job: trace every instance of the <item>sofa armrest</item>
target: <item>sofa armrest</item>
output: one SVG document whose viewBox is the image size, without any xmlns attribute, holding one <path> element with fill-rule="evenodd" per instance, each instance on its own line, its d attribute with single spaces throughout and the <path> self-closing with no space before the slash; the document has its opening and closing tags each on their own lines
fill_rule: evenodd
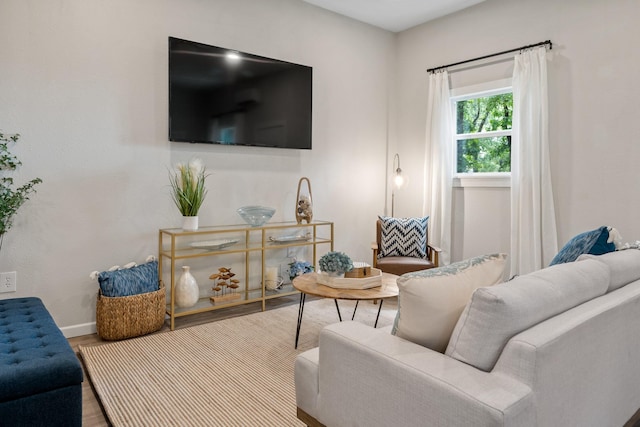
<svg viewBox="0 0 640 427">
<path fill-rule="evenodd" d="M 320 334 L 319 354 L 317 414 L 319 421 L 328 426 L 341 425 L 385 426 L 392 425 L 412 426 L 423 425 L 427 419 L 430 425 L 472 425 L 476 426 L 493 425 L 534 425 L 533 394 L 528 386 L 506 375 L 484 372 L 444 355 L 387 333 L 356 322 L 343 322 L 325 327 Z"/>
<path fill-rule="evenodd" d="M 317 347 L 299 354 L 295 360 L 295 371 L 294 378 L 296 394 L 296 404 L 298 408 L 302 410 L 307 414 L 311 416 L 317 416 L 318 380 L 318 349 Z"/>
</svg>

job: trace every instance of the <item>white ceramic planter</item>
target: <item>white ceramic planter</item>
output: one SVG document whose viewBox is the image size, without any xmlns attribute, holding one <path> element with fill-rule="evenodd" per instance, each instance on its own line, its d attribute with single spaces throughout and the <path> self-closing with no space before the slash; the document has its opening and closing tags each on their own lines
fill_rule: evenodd
<svg viewBox="0 0 640 427">
<path fill-rule="evenodd" d="M 183 224 L 182 229 L 185 231 L 193 231 L 197 230 L 199 225 L 198 223 L 199 221 L 198 216 L 183 216 Z"/>
</svg>

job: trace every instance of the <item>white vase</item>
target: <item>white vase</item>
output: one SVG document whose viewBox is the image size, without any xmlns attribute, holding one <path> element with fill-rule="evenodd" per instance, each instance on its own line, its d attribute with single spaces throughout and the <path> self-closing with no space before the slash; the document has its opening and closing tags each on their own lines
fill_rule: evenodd
<svg viewBox="0 0 640 427">
<path fill-rule="evenodd" d="M 194 231 L 198 229 L 198 216 L 183 216 L 183 224 L 182 229 L 186 231 Z"/>
<path fill-rule="evenodd" d="M 178 307 L 183 308 L 193 307 L 199 299 L 199 290 L 198 285 L 194 277 L 190 272 L 190 266 L 183 266 L 182 268 L 183 272 L 176 285 L 175 294 L 175 302 Z"/>
</svg>

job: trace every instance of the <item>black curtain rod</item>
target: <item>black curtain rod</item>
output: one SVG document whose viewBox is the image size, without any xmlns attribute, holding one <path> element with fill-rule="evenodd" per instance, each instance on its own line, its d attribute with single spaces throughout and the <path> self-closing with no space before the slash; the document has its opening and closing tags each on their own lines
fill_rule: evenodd
<svg viewBox="0 0 640 427">
<path fill-rule="evenodd" d="M 552 43 L 550 40 L 546 40 L 546 41 L 521 47 L 500 52 L 479 57 L 450 64 L 433 68 L 427 70 L 428 73 L 432 73 L 439 70 L 451 67 L 468 63 L 485 59 L 510 53 L 519 51 L 531 48 L 540 46 L 549 45 L 549 49 L 552 50 Z"/>
</svg>

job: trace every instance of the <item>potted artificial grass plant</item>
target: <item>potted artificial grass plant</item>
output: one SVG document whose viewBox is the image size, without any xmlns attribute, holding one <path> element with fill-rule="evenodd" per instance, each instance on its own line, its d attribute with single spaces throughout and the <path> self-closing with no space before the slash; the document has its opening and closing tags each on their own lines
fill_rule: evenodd
<svg viewBox="0 0 640 427">
<path fill-rule="evenodd" d="M 194 159 L 185 164 L 181 162 L 177 164 L 173 173 L 170 177 L 170 181 L 172 189 L 172 197 L 175 203 L 183 217 L 183 229 L 189 231 L 198 230 L 198 213 L 201 206 L 207 193 L 205 186 L 205 181 L 207 177 L 206 168 L 199 159 Z"/>
</svg>

